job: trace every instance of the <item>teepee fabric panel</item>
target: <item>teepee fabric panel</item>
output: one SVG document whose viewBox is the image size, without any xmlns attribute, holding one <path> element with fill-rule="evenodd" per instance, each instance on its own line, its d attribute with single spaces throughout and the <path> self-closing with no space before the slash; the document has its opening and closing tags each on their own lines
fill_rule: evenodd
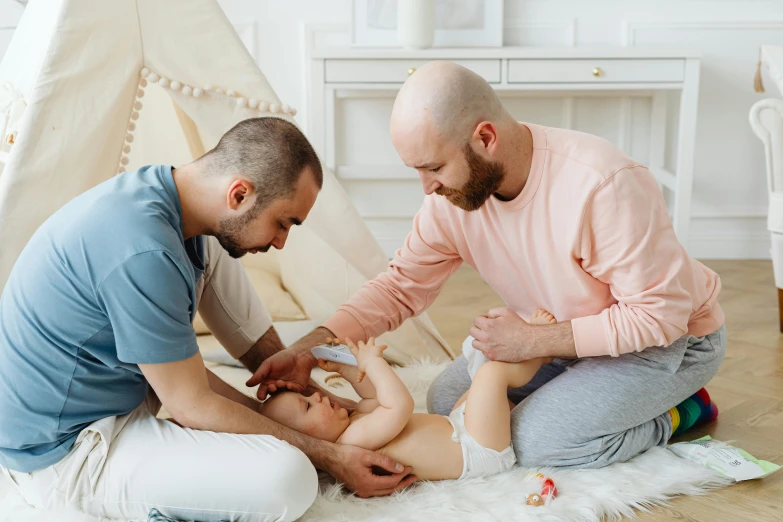
<svg viewBox="0 0 783 522">
<path fill-rule="evenodd" d="M 0 80 L 18 88 L 27 105 L 0 180 L 0 288 L 2 288 L 18 255 L 38 226 L 66 202 L 119 172 L 155 163 L 184 164 L 213 147 L 224 133 L 241 120 L 253 117 L 280 117 L 292 121 L 296 111 L 277 96 L 214 0 L 115 0 L 100 3 L 93 0 L 31 0 L 0 68 Z M 334 175 L 325 168 L 323 190 L 305 224 L 292 233 L 285 249 L 270 257 L 246 256 L 246 267 L 267 266 L 273 259 L 276 274 L 310 320 L 325 320 L 366 281 L 386 269 L 388 260 Z M 455 356 L 426 316 L 420 316 L 385 336 L 388 358 L 403 364 L 424 355 L 442 361 Z"/>
</svg>

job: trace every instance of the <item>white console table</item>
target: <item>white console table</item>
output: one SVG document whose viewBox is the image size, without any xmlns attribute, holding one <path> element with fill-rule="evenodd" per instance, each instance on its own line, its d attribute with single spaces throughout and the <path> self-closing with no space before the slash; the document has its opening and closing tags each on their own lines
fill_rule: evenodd
<svg viewBox="0 0 783 522">
<path fill-rule="evenodd" d="M 501 95 L 538 96 L 542 97 L 568 95 L 634 97 L 650 97 L 648 164 L 662 189 L 669 189 L 667 200 L 678 238 L 687 248 L 693 179 L 693 162 L 698 100 L 700 56 L 698 52 L 661 49 L 622 48 L 593 49 L 585 48 L 561 48 L 551 49 L 506 47 L 491 49 L 434 49 L 419 51 L 396 49 L 358 49 L 346 47 L 310 48 L 308 58 L 308 93 L 307 122 L 309 135 L 319 153 L 344 186 L 367 221 L 399 220 L 403 229 L 423 196 L 411 193 L 412 181 L 419 177 L 385 150 L 383 154 L 368 153 L 368 149 L 380 150 L 391 145 L 376 143 L 388 138 L 388 114 L 397 91 L 409 75 L 426 62 L 434 60 L 451 60 L 483 76 Z M 408 192 L 397 192 L 393 206 L 382 205 L 385 188 L 374 194 L 360 183 L 370 181 L 408 181 Z M 680 92 L 677 125 L 669 125 L 669 92 Z M 350 114 L 359 125 L 351 125 L 340 120 Z M 352 108 L 343 106 L 337 114 L 336 107 L 352 100 L 357 104 Z M 387 229 L 371 226 L 377 238 Z M 387 233 L 388 242 L 402 246 L 402 240 L 394 239 Z M 571 126 L 571 116 L 566 114 L 564 127 Z M 627 148 L 625 143 L 616 143 L 621 148 Z M 668 136 L 675 129 L 677 136 Z M 670 155 L 667 162 L 667 143 Z M 362 201 L 374 197 L 375 201 Z"/>
</svg>

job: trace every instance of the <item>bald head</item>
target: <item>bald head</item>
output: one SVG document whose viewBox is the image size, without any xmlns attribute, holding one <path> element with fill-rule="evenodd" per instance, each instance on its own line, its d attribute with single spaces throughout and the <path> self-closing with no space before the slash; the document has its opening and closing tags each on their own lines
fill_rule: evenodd
<svg viewBox="0 0 783 522">
<path fill-rule="evenodd" d="M 468 139 L 477 124 L 484 121 L 500 124 L 514 121 L 512 116 L 505 110 L 492 87 L 479 75 L 455 63 L 435 60 L 416 70 L 404 84 L 395 101 L 391 121 L 392 138 L 415 128 L 428 136 L 437 137 L 446 142 L 464 144 Z"/>
</svg>

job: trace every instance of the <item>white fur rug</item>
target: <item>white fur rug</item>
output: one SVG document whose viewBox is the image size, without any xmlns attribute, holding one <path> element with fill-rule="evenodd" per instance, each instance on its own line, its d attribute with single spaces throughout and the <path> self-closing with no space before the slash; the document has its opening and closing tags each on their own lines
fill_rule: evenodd
<svg viewBox="0 0 783 522">
<path fill-rule="evenodd" d="M 419 483 L 396 495 L 384 498 L 362 499 L 347 494 L 326 474 L 321 475 L 321 491 L 314 504 L 301 520 L 305 522 L 326 521 L 363 521 L 382 522 L 420 520 L 437 521 L 593 521 L 610 520 L 633 515 L 635 510 L 646 511 L 653 506 L 664 504 L 673 496 L 705 494 L 709 489 L 729 485 L 731 481 L 705 468 L 679 458 L 664 448 L 655 448 L 626 463 L 618 464 L 599 470 L 568 471 L 516 469 L 487 479 Z M 0 522 L 98 522 L 97 518 L 69 513 L 49 513 L 38 511 L 27 505 L 4 476 L 0 474 Z M 397 370 L 416 400 L 416 411 L 426 411 L 425 402 L 428 385 L 446 366 L 426 363 Z M 549 506 L 533 507 L 525 505 L 525 495 L 537 491 L 538 482 L 527 474 L 533 471 L 541 472 L 554 479 L 559 494 Z M 212 366 L 213 371 L 242 391 L 247 374 L 244 370 L 225 366 Z M 329 386 L 338 394 L 355 397 L 351 388 L 339 380 L 329 380 Z M 317 374 L 317 380 L 323 381 L 324 374 Z"/>
</svg>

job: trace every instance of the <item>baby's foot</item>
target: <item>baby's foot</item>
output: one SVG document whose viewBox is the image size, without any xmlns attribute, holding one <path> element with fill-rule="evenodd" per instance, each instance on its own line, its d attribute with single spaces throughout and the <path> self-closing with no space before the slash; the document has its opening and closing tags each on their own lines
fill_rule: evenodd
<svg viewBox="0 0 783 522">
<path fill-rule="evenodd" d="M 530 324 L 537 325 L 556 324 L 557 322 L 553 315 L 547 311 L 542 309 L 540 309 L 535 312 L 531 318 Z"/>
</svg>

